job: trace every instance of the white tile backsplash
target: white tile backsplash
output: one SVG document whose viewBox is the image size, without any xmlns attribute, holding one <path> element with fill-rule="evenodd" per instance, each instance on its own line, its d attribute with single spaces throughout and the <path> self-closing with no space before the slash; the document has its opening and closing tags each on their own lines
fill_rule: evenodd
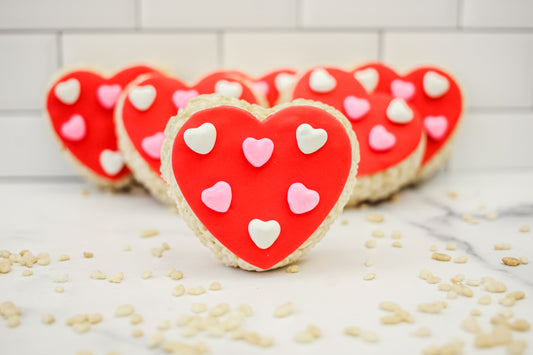
<svg viewBox="0 0 533 355">
<path fill-rule="evenodd" d="M 207 0 L 196 0 L 192 1 L 182 0 L 141 0 L 141 24 L 143 28 L 176 28 L 185 29 L 189 28 L 196 29 L 255 28 L 294 28 L 296 24 L 296 0 L 270 0 L 266 1 L 232 0 L 217 1 Z"/>
<path fill-rule="evenodd" d="M 422 27 L 455 27 L 457 22 L 457 12 L 458 0 L 370 0 L 302 0 L 302 22 L 304 27 L 346 27 L 350 28 L 367 27 L 375 28 Z"/>
<path fill-rule="evenodd" d="M 491 28 L 533 28 L 533 0 L 463 0 L 463 5 L 462 18 L 459 20 L 464 27 Z"/>
<path fill-rule="evenodd" d="M 531 137 L 533 130 L 533 112 L 527 113 L 469 113 L 465 114 L 451 160 L 450 165 L 452 169 L 461 170 L 510 168 L 533 168 L 533 141 Z"/>
<path fill-rule="evenodd" d="M 196 34 L 127 33 L 93 34 L 70 34 L 62 35 L 63 63 L 65 67 L 89 65 L 103 68 L 107 70 L 117 70 L 126 64 L 145 63 L 156 65 L 187 81 L 195 80 L 208 71 L 215 69 L 218 65 L 217 46 L 217 38 L 215 34 L 202 33 Z"/>
<path fill-rule="evenodd" d="M 302 70 L 310 66 L 327 64 L 345 67 L 351 67 L 358 63 L 378 59 L 378 33 L 348 33 L 344 32 L 318 33 L 296 32 L 256 33 L 234 33 L 230 32 L 224 35 L 223 49 L 223 65 L 230 68 L 238 68 L 257 75 L 265 71 L 279 67 L 291 67 Z"/>
<path fill-rule="evenodd" d="M 62 29 L 85 28 L 133 28 L 135 24 L 135 0 L 93 0 L 87 1 L 79 0 L 3 0 L 0 3 L 0 28 L 5 29 Z"/>
<path fill-rule="evenodd" d="M 386 62 L 404 72 L 417 65 L 432 64 L 448 69 L 459 81 L 463 88 L 467 105 L 471 107 L 514 107 L 531 108 L 533 104 L 533 34 L 487 33 L 423 33 L 403 32 L 399 33 L 387 32 L 384 38 L 383 60 Z"/>
<path fill-rule="evenodd" d="M 59 144 L 55 140 L 49 122 L 45 118 L 40 115 L 14 114 L 7 115 L 0 115 L 0 132 L 2 139 L 0 139 L 0 177 L 7 176 L 70 176 L 77 175 L 75 171 L 60 152 Z"/>
<path fill-rule="evenodd" d="M 58 66 L 57 49 L 57 39 L 55 34 L 0 34 L 0 110 L 18 110 L 39 109 L 43 107 L 45 90 Z"/>
<path fill-rule="evenodd" d="M 529 136 L 533 129 L 533 0 L 287 0 L 254 1 L 246 0 L 22 0 L 0 0 L 0 162 L 0 176 L 77 175 L 60 154 L 45 120 L 37 114 L 43 105 L 45 89 L 59 67 L 91 66 L 109 73 L 131 63 L 144 62 L 154 64 L 187 81 L 194 81 L 204 74 L 220 66 L 239 69 L 257 75 L 277 67 L 304 69 L 310 66 L 326 64 L 350 68 L 366 61 L 381 59 L 402 73 L 422 64 L 433 64 L 449 70 L 462 85 L 467 106 L 474 109 L 467 111 L 450 165 L 455 170 L 494 168 L 533 168 L 532 144 Z"/>
</svg>

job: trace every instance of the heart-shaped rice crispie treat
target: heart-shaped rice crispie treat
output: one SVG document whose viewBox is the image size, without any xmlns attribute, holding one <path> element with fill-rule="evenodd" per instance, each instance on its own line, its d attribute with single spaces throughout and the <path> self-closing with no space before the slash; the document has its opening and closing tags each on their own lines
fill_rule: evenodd
<svg viewBox="0 0 533 355">
<path fill-rule="evenodd" d="M 386 198 L 412 181 L 415 177 L 424 152 L 426 138 L 424 134 L 420 116 L 415 108 L 404 100 L 380 93 L 374 94 L 369 94 L 350 72 L 335 68 L 316 67 L 303 74 L 296 83 L 292 93 L 292 99 L 301 98 L 315 100 L 323 102 L 334 107 L 343 113 L 348 119 L 358 138 L 360 148 L 361 160 L 358 171 L 358 180 L 348 205 L 354 205 L 364 200 L 376 201 Z"/>
<path fill-rule="evenodd" d="M 354 185 L 359 153 L 356 137 L 345 117 L 329 106 L 308 100 L 299 100 L 269 109 L 219 95 L 204 95 L 190 101 L 188 105 L 170 120 L 165 131 L 166 138 L 162 150 L 162 174 L 169 187 L 169 194 L 176 202 L 181 215 L 200 239 L 224 264 L 250 270 L 262 271 L 277 268 L 292 262 L 305 254 L 321 239 L 347 202 Z"/>
<path fill-rule="evenodd" d="M 109 77 L 105 77 L 89 69 L 69 71 L 61 76 L 52 84 L 47 93 L 46 104 L 46 111 L 57 139 L 66 155 L 80 173 L 89 180 L 100 186 L 118 188 L 125 186 L 131 181 L 131 174 L 118 147 L 113 120 L 113 111 L 119 97 L 126 86 L 140 75 L 157 72 L 155 69 L 145 66 L 133 66 L 124 69 Z"/>
<path fill-rule="evenodd" d="M 447 72 L 435 67 L 419 67 L 404 76 L 399 75 L 391 68 L 381 63 L 370 63 L 353 70 L 354 76 L 365 88 L 370 93 L 385 93 L 405 100 L 414 106 L 420 114 L 428 139 L 422 162 L 416 179 L 420 180 L 428 177 L 447 161 L 451 154 L 453 142 L 457 134 L 462 114 L 463 102 L 461 91 L 456 81 Z"/>
<path fill-rule="evenodd" d="M 202 94 L 209 94 L 217 92 L 253 103 L 263 103 L 264 99 L 260 94 L 256 95 L 247 83 L 234 75 L 217 72 L 203 78 L 195 84 L 190 86 L 178 79 L 160 74 L 146 75 L 139 78 L 129 86 L 119 100 L 115 114 L 115 120 L 120 149 L 128 165 L 132 170 L 136 180 L 140 182 L 157 198 L 165 203 L 172 204 L 173 200 L 168 197 L 166 184 L 160 175 L 160 162 L 161 147 L 165 137 L 164 130 L 169 119 L 186 106 L 189 100 Z"/>
</svg>

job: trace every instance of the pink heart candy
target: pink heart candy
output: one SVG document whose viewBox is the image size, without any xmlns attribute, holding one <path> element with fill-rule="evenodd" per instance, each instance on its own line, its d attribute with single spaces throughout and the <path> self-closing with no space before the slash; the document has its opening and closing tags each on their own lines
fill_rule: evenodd
<svg viewBox="0 0 533 355">
<path fill-rule="evenodd" d="M 288 190 L 287 198 L 291 211 L 296 214 L 302 214 L 310 211 L 314 209 L 319 203 L 320 197 L 318 192 L 307 188 L 301 183 L 292 183 Z"/>
<path fill-rule="evenodd" d="M 398 79 L 396 79 L 391 82 L 390 87 L 392 95 L 395 97 L 401 98 L 405 100 L 409 100 L 414 96 L 415 92 L 415 86 L 413 83 L 405 81 Z"/>
<path fill-rule="evenodd" d="M 345 98 L 344 103 L 344 108 L 347 115 L 349 119 L 354 120 L 358 120 L 368 113 L 370 109 L 370 105 L 369 101 L 363 98 L 358 98 L 354 96 L 350 95 Z"/>
<path fill-rule="evenodd" d="M 426 116 L 423 121 L 424 127 L 430 138 L 437 141 L 442 139 L 447 131 L 448 127 L 448 121 L 445 116 L 440 115 L 438 116 Z"/>
<path fill-rule="evenodd" d="M 273 152 L 274 146 L 273 141 L 268 138 L 263 138 L 259 140 L 249 137 L 243 141 L 242 148 L 245 156 L 248 161 L 255 167 L 260 167 L 264 165 L 270 158 Z"/>
<path fill-rule="evenodd" d="M 396 137 L 391 133 L 387 131 L 383 125 L 376 125 L 369 131 L 369 144 L 372 149 L 376 151 L 381 152 L 389 150 L 396 144 Z"/>
<path fill-rule="evenodd" d="M 175 91 L 172 97 L 173 102 L 176 108 L 179 109 L 185 108 L 190 99 L 191 99 L 198 96 L 199 94 L 197 90 L 192 89 L 190 90 L 179 90 Z"/>
<path fill-rule="evenodd" d="M 222 181 L 219 181 L 211 187 L 206 189 L 202 191 L 201 195 L 201 199 L 204 204 L 209 208 L 217 212 L 223 213 L 227 212 L 230 206 L 232 198 L 232 193 L 230 185 L 226 182 Z"/>
<path fill-rule="evenodd" d="M 98 87 L 97 92 L 97 98 L 100 105 L 106 109 L 113 109 L 122 91 L 121 85 L 115 84 L 111 85 L 103 84 Z"/>
<path fill-rule="evenodd" d="M 253 83 L 254 88 L 262 94 L 265 95 L 267 95 L 269 91 L 269 86 L 267 82 L 263 81 L 258 81 Z"/>
<path fill-rule="evenodd" d="M 61 126 L 60 131 L 61 136 L 67 140 L 76 142 L 80 141 L 85 138 L 87 131 L 86 123 L 84 117 L 78 114 L 74 114 L 72 117 Z"/>
<path fill-rule="evenodd" d="M 141 146 L 145 153 L 150 157 L 154 159 L 160 159 L 162 145 L 166 135 L 162 132 L 158 132 L 153 135 L 145 137 L 141 142 Z"/>
</svg>

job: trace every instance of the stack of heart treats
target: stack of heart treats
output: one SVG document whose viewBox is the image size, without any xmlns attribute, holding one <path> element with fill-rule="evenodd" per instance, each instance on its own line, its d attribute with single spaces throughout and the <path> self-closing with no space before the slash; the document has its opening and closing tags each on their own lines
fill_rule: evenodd
<svg viewBox="0 0 533 355">
<path fill-rule="evenodd" d="M 345 206 L 353 206 L 365 201 L 379 201 L 391 196 L 403 187 L 429 177 L 449 159 L 462 112 L 462 95 L 457 83 L 449 74 L 435 67 L 419 67 L 402 76 L 383 63 L 369 63 L 351 70 L 321 66 L 300 73 L 290 69 L 275 70 L 257 78 L 235 70 L 223 70 L 211 73 L 192 85 L 146 65 L 130 66 L 108 77 L 89 69 L 68 71 L 57 77 L 47 92 L 46 109 L 54 134 L 66 155 L 82 175 L 99 186 L 120 189 L 138 181 L 162 202 L 177 206 L 181 216 L 200 238 L 225 264 L 258 271 L 277 268 L 295 261 L 316 244 Z"/>
</svg>

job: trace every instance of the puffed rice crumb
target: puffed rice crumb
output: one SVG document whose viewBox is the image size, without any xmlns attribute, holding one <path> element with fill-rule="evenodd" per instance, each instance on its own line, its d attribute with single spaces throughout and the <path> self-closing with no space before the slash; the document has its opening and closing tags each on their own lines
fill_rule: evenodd
<svg viewBox="0 0 533 355">
<path fill-rule="evenodd" d="M 456 243 L 448 243 L 446 246 L 446 250 L 450 250 L 451 251 L 456 250 Z"/>
<path fill-rule="evenodd" d="M 509 243 L 497 243 L 499 244 L 494 244 L 494 250 L 507 250 L 511 249 L 511 244 Z"/>
<path fill-rule="evenodd" d="M 419 337 L 430 337 L 431 335 L 431 330 L 427 327 L 420 327 L 415 331 L 411 333 L 411 335 Z"/>
<path fill-rule="evenodd" d="M 482 305 L 490 305 L 492 300 L 490 295 L 483 295 L 478 299 L 478 303 Z"/>
<path fill-rule="evenodd" d="M 216 291 L 221 289 L 222 287 L 220 283 L 216 281 L 212 282 L 209 286 L 209 290 Z"/>
<path fill-rule="evenodd" d="M 55 316 L 49 313 L 44 313 L 46 314 L 43 314 L 41 318 L 42 318 L 42 322 L 45 324 L 51 324 L 55 322 Z"/>
<path fill-rule="evenodd" d="M 375 240 L 367 240 L 365 243 L 365 247 L 370 249 L 371 248 L 375 248 L 377 244 Z"/>
<path fill-rule="evenodd" d="M 107 278 L 106 274 L 99 270 L 93 270 L 92 272 L 91 270 L 90 277 L 91 279 L 100 280 L 104 280 Z"/>
<path fill-rule="evenodd" d="M 175 297 L 179 297 L 184 295 L 185 291 L 185 287 L 181 284 L 176 286 L 175 286 L 173 290 L 173 294 Z"/>
<path fill-rule="evenodd" d="M 198 287 L 193 287 L 188 289 L 187 292 L 188 294 L 193 295 L 200 295 L 205 293 L 206 291 L 204 287 L 202 286 L 196 286 Z"/>
<path fill-rule="evenodd" d="M 275 308 L 274 312 L 274 316 L 277 318 L 281 318 L 286 317 L 292 314 L 294 310 L 294 305 L 290 302 L 283 304 Z"/>
<path fill-rule="evenodd" d="M 70 256 L 65 254 L 61 254 L 58 258 L 58 261 L 62 262 L 64 261 L 68 261 L 70 260 Z"/>
<path fill-rule="evenodd" d="M 344 334 L 354 337 L 358 337 L 361 333 L 361 331 L 359 327 L 351 326 L 344 328 Z"/>
<path fill-rule="evenodd" d="M 422 350 L 424 355 L 462 355 L 463 353 L 464 342 L 460 340 L 454 339 L 447 343 L 440 346 L 432 345 Z"/>
<path fill-rule="evenodd" d="M 438 253 L 436 252 L 432 254 L 432 259 L 439 261 L 443 261 L 446 262 L 451 260 L 451 258 L 449 255 L 442 253 Z"/>
<path fill-rule="evenodd" d="M 403 247 L 402 243 L 398 241 L 394 241 L 392 244 L 392 247 L 398 248 L 402 248 Z"/>
<path fill-rule="evenodd" d="M 115 315 L 118 317 L 123 317 L 132 315 L 134 312 L 134 306 L 130 304 L 122 304 L 124 305 L 120 305 L 115 311 Z"/>
<path fill-rule="evenodd" d="M 132 336 L 136 338 L 142 337 L 144 334 L 142 330 L 140 329 L 133 329 L 132 332 Z"/>
<path fill-rule="evenodd" d="M 64 291 L 64 287 L 59 285 L 55 287 L 55 292 L 59 293 L 63 293 Z"/>
<path fill-rule="evenodd" d="M 33 275 L 33 271 L 28 269 L 24 269 L 26 270 L 23 270 L 22 275 L 25 276 L 31 276 Z"/>
<path fill-rule="evenodd" d="M 84 251 L 83 254 L 84 258 L 92 258 L 94 257 L 94 253 L 92 252 L 88 252 Z"/>
<path fill-rule="evenodd" d="M 374 237 L 378 238 L 382 238 L 386 235 L 385 234 L 383 230 L 373 230 L 371 234 Z"/>
<path fill-rule="evenodd" d="M 384 216 L 380 214 L 376 213 L 367 213 L 365 217 L 367 221 L 374 223 L 382 223 L 384 220 Z"/>
<path fill-rule="evenodd" d="M 374 280 L 376 276 L 376 274 L 374 273 L 368 273 L 364 275 L 363 280 Z"/>
<path fill-rule="evenodd" d="M 300 267 L 297 265 L 291 265 L 287 267 L 286 270 L 287 273 L 298 273 L 300 271 Z"/>
<path fill-rule="evenodd" d="M 400 239 L 402 238 L 402 234 L 401 232 L 397 230 L 393 230 L 391 234 L 391 238 L 394 239 Z"/>
<path fill-rule="evenodd" d="M 121 283 L 123 280 L 124 276 L 123 272 L 120 272 L 115 274 L 110 277 L 109 277 L 108 281 L 111 283 Z"/>
<path fill-rule="evenodd" d="M 372 331 L 362 331 L 361 333 L 361 337 L 363 341 L 371 343 L 375 343 L 379 342 L 379 338 L 378 334 Z"/>
<path fill-rule="evenodd" d="M 370 267 L 374 265 L 374 263 L 371 259 L 367 258 L 365 261 L 364 265 L 367 267 Z"/>
<path fill-rule="evenodd" d="M 521 258 L 520 256 L 520 260 L 521 264 L 527 265 L 528 263 L 528 258 L 526 256 L 522 256 Z"/>
<path fill-rule="evenodd" d="M 455 263 L 462 264 L 466 263 L 468 261 L 468 257 L 464 256 L 460 256 L 455 258 L 454 258 L 453 262 Z"/>
<path fill-rule="evenodd" d="M 526 233 L 530 232 L 530 227 L 526 225 L 522 226 L 519 229 L 520 232 L 522 233 Z"/>
<path fill-rule="evenodd" d="M 141 323 L 143 321 L 143 317 L 139 314 L 137 313 L 135 313 L 131 315 L 130 319 L 130 323 L 134 325 Z"/>
<path fill-rule="evenodd" d="M 503 257 L 502 260 L 503 264 L 507 265 L 508 266 L 516 266 L 520 265 L 521 262 L 520 259 L 513 257 Z"/>
<path fill-rule="evenodd" d="M 153 237 L 159 235 L 159 230 L 157 229 L 149 229 L 141 231 L 140 236 L 143 238 Z"/>
</svg>

